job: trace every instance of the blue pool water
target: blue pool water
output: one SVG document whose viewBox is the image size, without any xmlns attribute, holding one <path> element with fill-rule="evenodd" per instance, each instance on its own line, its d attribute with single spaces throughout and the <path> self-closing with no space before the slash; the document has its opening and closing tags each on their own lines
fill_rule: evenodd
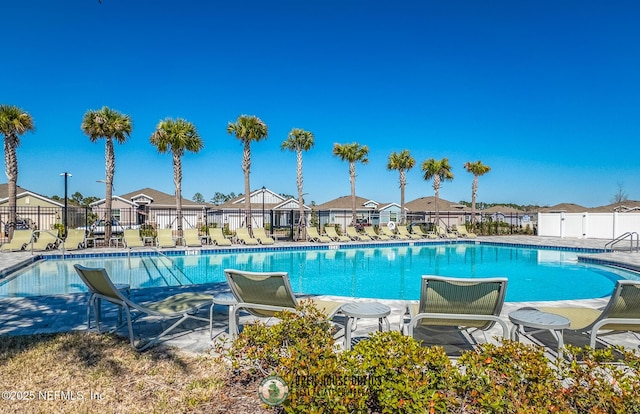
<svg viewBox="0 0 640 414">
<path fill-rule="evenodd" d="M 228 267 L 256 271 L 285 271 L 289 273 L 293 289 L 297 292 L 368 298 L 414 300 L 419 299 L 420 277 L 424 274 L 460 277 L 507 277 L 509 281 L 506 301 L 562 300 L 596 298 L 609 295 L 617 279 L 638 279 L 638 274 L 610 267 L 578 263 L 576 252 L 459 243 L 459 244 L 370 248 L 349 248 L 330 250 L 313 250 L 202 254 L 177 256 L 105 257 L 59 260 L 48 260 L 22 270 L 16 276 L 0 283 L 0 297 L 44 295 L 80 292 L 87 290 L 72 268 L 73 264 L 80 263 L 86 266 L 106 268 L 115 283 L 128 283 L 135 288 L 211 283 L 225 281 L 223 270 Z"/>
</svg>

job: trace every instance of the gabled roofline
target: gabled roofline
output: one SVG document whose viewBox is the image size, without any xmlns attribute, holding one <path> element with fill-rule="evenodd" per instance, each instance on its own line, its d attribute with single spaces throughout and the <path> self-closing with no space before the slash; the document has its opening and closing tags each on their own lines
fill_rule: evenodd
<svg viewBox="0 0 640 414">
<path fill-rule="evenodd" d="M 130 200 L 128 200 L 119 196 L 112 196 L 112 200 L 115 199 L 119 200 L 134 207 L 138 207 L 138 204 Z M 90 208 L 106 202 L 105 198 L 98 200 L 90 204 Z"/>
<path fill-rule="evenodd" d="M 131 201 L 134 201 L 132 200 L 138 198 L 142 197 L 145 197 L 149 199 L 150 199 L 153 203 L 154 199 L 153 197 L 148 195 L 144 193 L 140 193 L 136 195 L 131 197 Z"/>
<path fill-rule="evenodd" d="M 292 201 L 297 205 L 297 208 L 299 208 L 299 204 L 297 199 L 293 198 L 288 198 L 290 199 L 286 199 L 280 203 L 275 205 L 272 209 L 274 210 L 278 209 L 282 206 Z M 303 209 L 309 211 L 312 209 L 305 204 L 303 204 Z"/>
<path fill-rule="evenodd" d="M 395 207 L 401 208 L 400 204 L 396 203 L 397 202 L 394 202 L 381 206 L 378 207 L 378 210 L 383 210 L 392 206 L 397 206 Z M 408 212 L 408 210 L 405 206 L 405 210 L 407 210 Z"/>
<path fill-rule="evenodd" d="M 49 198 L 36 193 L 27 190 L 16 194 L 16 199 L 17 199 L 24 196 L 31 196 L 38 199 L 54 204 L 60 207 L 61 207 L 65 206 L 61 203 L 60 203 L 55 200 Z M 0 198 L 0 202 L 8 201 L 8 197 Z"/>
</svg>

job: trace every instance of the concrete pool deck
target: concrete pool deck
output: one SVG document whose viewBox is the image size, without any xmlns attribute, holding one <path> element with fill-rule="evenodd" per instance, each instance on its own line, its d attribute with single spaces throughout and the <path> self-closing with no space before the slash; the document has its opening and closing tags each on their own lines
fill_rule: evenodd
<svg viewBox="0 0 640 414">
<path fill-rule="evenodd" d="M 86 309 L 88 294 L 76 294 L 28 297 L 24 298 L 0 298 L 0 335 L 25 335 L 86 330 Z M 195 353 L 208 353 L 212 347 L 207 323 L 197 321 L 187 321 L 165 340 L 160 343 L 178 347 L 185 351 Z M 532 236 L 495 236 L 466 240 L 522 245 L 602 249 L 607 240 L 566 239 Z M 183 291 L 195 291 L 213 294 L 228 290 L 225 283 L 180 287 L 140 289 L 132 290 L 131 295 L 136 302 L 145 302 Z M 607 303 L 607 298 L 574 301 L 535 302 L 505 302 L 501 316 L 511 328 L 508 313 L 525 306 L 561 306 L 574 305 L 598 308 Z M 40 255 L 60 254 L 60 251 L 33 253 L 27 252 L 0 253 L 0 278 L 18 268 L 30 263 Z M 616 252 L 612 253 L 583 253 L 579 255 L 602 261 L 616 263 L 628 268 L 640 269 L 640 253 Z M 459 334 L 438 334 L 433 341 L 423 337 L 427 342 L 445 346 L 448 353 L 454 355 L 465 349 L 469 349 L 469 342 Z M 140 340 L 156 334 L 169 324 L 153 318 L 145 318 L 135 323 L 133 331 Z M 391 309 L 390 321 L 392 330 L 398 330 L 407 301 L 395 300 L 375 300 L 387 304 Z M 629 349 L 638 349 L 640 338 L 634 334 L 624 333 L 604 337 L 606 343 L 623 346 Z M 216 305 L 214 316 L 214 336 L 227 337 L 227 307 Z M 365 319 L 358 322 L 358 328 L 354 333 L 355 341 L 365 336 L 377 327 L 377 320 Z M 583 346 L 588 344 L 588 337 L 565 331 L 565 343 Z M 548 333 L 536 335 L 534 341 L 547 347 L 552 353 L 555 349 L 555 339 Z M 103 318 L 107 328 L 116 321 L 116 308 L 107 304 L 104 308 Z M 97 253 L 122 252 L 124 248 L 100 248 L 77 251 L 73 253 Z M 496 343 L 494 336 L 501 336 L 501 327 L 495 326 L 486 335 L 487 341 Z M 277 246 L 303 246 L 317 243 L 278 242 Z M 368 300 L 339 297 L 321 296 L 325 298 L 349 302 Z M 474 333 L 472 339 L 480 344 L 486 341 L 482 333 Z M 520 337 L 523 342 L 532 344 L 532 338 Z M 118 331 L 122 335 L 127 336 L 126 327 Z M 208 308 L 202 308 L 202 314 L 208 314 Z M 343 323 L 342 317 L 337 317 L 336 322 Z M 242 321 L 249 317 L 242 316 Z M 228 249 L 238 248 L 233 246 Z"/>
</svg>

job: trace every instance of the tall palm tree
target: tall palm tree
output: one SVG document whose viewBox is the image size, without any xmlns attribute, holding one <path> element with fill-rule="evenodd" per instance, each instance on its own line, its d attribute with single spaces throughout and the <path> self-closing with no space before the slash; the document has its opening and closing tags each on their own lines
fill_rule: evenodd
<svg viewBox="0 0 640 414">
<path fill-rule="evenodd" d="M 388 170 L 399 170 L 399 178 L 401 194 L 401 211 L 400 224 L 406 223 L 405 200 L 406 172 L 415 166 L 416 162 L 413 156 L 411 156 L 409 150 L 404 150 L 399 153 L 394 152 L 390 154 L 387 165 Z"/>
<path fill-rule="evenodd" d="M 183 119 L 179 118 L 175 120 L 168 118 L 160 121 L 150 138 L 150 142 L 157 148 L 158 152 L 163 153 L 170 151 L 173 156 L 173 161 L 175 193 L 178 236 L 182 237 L 182 197 L 181 193 L 182 171 L 182 165 L 181 158 L 187 150 L 197 154 L 204 146 L 195 126 L 191 123 Z"/>
<path fill-rule="evenodd" d="M 125 143 L 130 136 L 133 128 L 131 117 L 111 109 L 106 106 L 99 110 L 90 110 L 85 113 L 81 126 L 84 134 L 88 136 L 91 142 L 96 142 L 100 138 L 105 138 L 105 182 L 106 186 L 105 207 L 107 214 L 105 218 L 105 242 L 111 238 L 111 231 L 112 219 L 111 215 L 112 207 L 112 201 L 113 179 L 115 171 L 115 165 L 114 140 L 121 144 Z"/>
<path fill-rule="evenodd" d="M 9 238 L 13 238 L 13 232 L 17 218 L 17 202 L 16 197 L 17 189 L 18 171 L 17 148 L 20 143 L 20 136 L 27 132 L 36 130 L 31 115 L 16 106 L 4 105 L 0 106 L 0 133 L 4 135 L 5 170 L 8 182 L 8 202 L 9 212 L 7 225 Z"/>
<path fill-rule="evenodd" d="M 364 164 L 368 164 L 368 157 L 369 149 L 366 145 L 362 146 L 357 143 L 353 143 L 349 144 L 334 144 L 333 150 L 333 154 L 338 157 L 343 161 L 349 161 L 349 166 L 351 190 L 352 225 L 356 225 L 357 221 L 356 206 L 356 197 L 355 184 L 356 176 L 355 163 L 360 162 Z"/>
<path fill-rule="evenodd" d="M 472 210 L 471 223 L 474 224 L 476 220 L 475 212 L 476 210 L 476 202 L 478 183 L 478 177 L 488 173 L 491 169 L 489 166 L 485 165 L 480 161 L 475 162 L 468 162 L 463 165 L 466 171 L 474 175 L 472 186 Z"/>
<path fill-rule="evenodd" d="M 426 181 L 433 179 L 433 187 L 435 195 L 436 213 L 436 226 L 439 225 L 439 191 L 442 181 L 449 181 L 453 180 L 454 176 L 451 172 L 451 167 L 446 157 L 441 160 L 436 160 L 432 158 L 422 162 L 422 170 L 424 174 L 424 178 Z"/>
<path fill-rule="evenodd" d="M 304 210 L 303 189 L 303 165 L 302 152 L 310 150 L 314 145 L 314 137 L 313 133 L 303 129 L 295 128 L 290 131 L 290 132 L 286 140 L 281 145 L 281 150 L 286 150 L 295 151 L 297 156 L 297 183 L 298 197 L 300 220 L 298 224 L 299 226 L 299 230 L 300 238 L 305 239 L 306 237 L 305 231 L 306 226 Z"/>
<path fill-rule="evenodd" d="M 244 147 L 243 155 L 242 168 L 244 173 L 245 201 L 246 216 L 245 220 L 247 228 L 251 229 L 251 200 L 250 177 L 251 155 L 251 149 L 250 145 L 252 141 L 259 141 L 267 138 L 268 132 L 267 126 L 262 120 L 255 116 L 240 115 L 235 123 L 229 122 L 227 128 L 227 133 L 235 135 L 237 139 L 241 141 Z"/>
</svg>

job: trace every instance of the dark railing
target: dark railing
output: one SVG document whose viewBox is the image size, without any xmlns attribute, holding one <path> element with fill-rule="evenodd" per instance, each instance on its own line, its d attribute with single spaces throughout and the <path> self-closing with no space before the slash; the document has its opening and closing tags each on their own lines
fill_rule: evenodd
<svg viewBox="0 0 640 414">
<path fill-rule="evenodd" d="M 118 227 L 123 229 L 138 227 L 152 234 L 157 228 L 170 228 L 177 230 L 177 210 L 173 208 L 164 209 L 132 208 L 112 209 L 111 215 L 104 209 L 74 206 L 69 206 L 66 213 L 69 228 L 86 228 L 91 230 L 93 224 L 100 220 L 107 220 L 110 215 Z M 454 226 L 465 225 L 474 233 L 485 235 L 520 234 L 535 234 L 535 222 L 525 221 L 525 214 L 491 214 L 479 212 L 477 222 L 471 226 L 469 213 L 447 212 L 439 212 L 439 224 L 450 229 Z M 198 228 L 204 236 L 207 227 L 220 227 L 228 234 L 234 233 L 237 228 L 247 226 L 245 208 L 229 209 L 208 208 L 182 210 L 182 229 Z M 299 230 L 300 216 L 298 210 L 265 210 L 253 208 L 251 227 L 262 227 L 279 240 L 296 240 L 300 238 Z M 65 212 L 63 207 L 17 206 L 17 221 L 12 228 L 30 228 L 34 230 L 57 230 L 60 238 L 65 236 L 64 221 Z M 332 225 L 344 229 L 352 223 L 352 210 L 342 210 L 320 211 L 313 210 L 306 219 L 307 224 L 320 228 L 327 225 Z M 424 230 L 431 230 L 436 220 L 435 212 L 407 213 L 407 224 L 422 225 Z M 358 212 L 358 226 L 379 225 L 381 221 L 381 214 L 373 210 L 369 212 Z M 6 242 L 9 227 L 9 208 L 0 206 L 0 237 Z M 385 222 L 391 220 L 397 222 L 400 217 L 384 216 Z"/>
</svg>

